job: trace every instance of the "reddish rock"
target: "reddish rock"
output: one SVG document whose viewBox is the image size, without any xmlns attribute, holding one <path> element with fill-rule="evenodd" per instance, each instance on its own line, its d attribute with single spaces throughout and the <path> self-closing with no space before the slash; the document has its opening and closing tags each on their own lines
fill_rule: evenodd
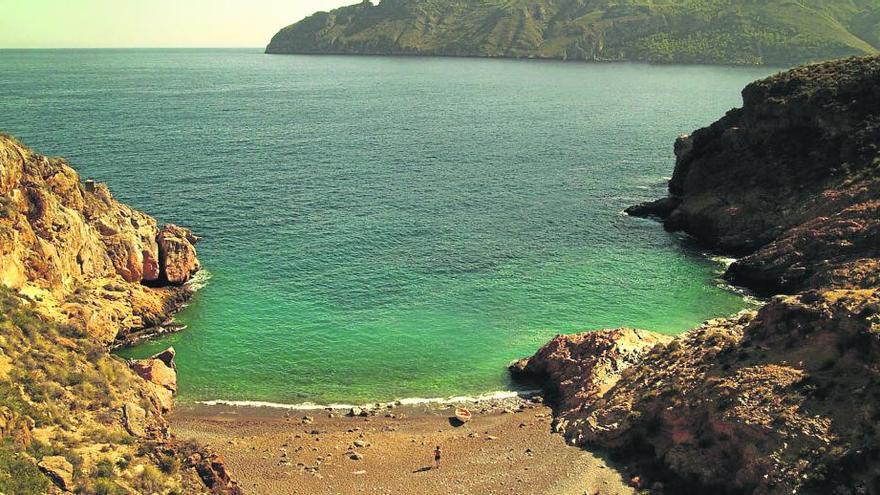
<svg viewBox="0 0 880 495">
<path fill-rule="evenodd" d="M 226 466 L 225 461 L 221 456 L 215 453 L 211 453 L 204 456 L 197 456 L 194 460 L 196 461 L 194 467 L 202 480 L 212 493 L 227 495 L 241 495 L 243 492 L 238 485 L 232 478 Z"/>
<path fill-rule="evenodd" d="M 180 285 L 187 281 L 199 270 L 200 266 L 193 243 L 197 238 L 188 230 L 172 224 L 167 224 L 158 235 L 159 253 L 161 261 L 160 265 L 164 273 L 164 278 L 168 283 Z"/>
<path fill-rule="evenodd" d="M 168 367 L 175 371 L 176 371 L 176 365 L 175 360 L 176 352 L 173 347 L 170 347 L 165 350 L 153 356 L 152 355 L 152 359 L 157 359 L 161 361 Z"/>
<path fill-rule="evenodd" d="M 612 330 L 602 330 L 571 335 L 558 335 L 543 347 L 532 357 L 515 363 L 510 367 L 511 373 L 520 378 L 534 378 L 549 386 L 548 392 L 557 399 L 561 409 L 579 406 L 586 398 L 600 396 L 616 383 L 624 370 L 639 362 L 642 356 L 657 345 L 671 341 L 673 337 L 635 329 L 620 328 Z"/>
<path fill-rule="evenodd" d="M 880 427 L 880 287 L 880 57 L 875 56 L 808 65 L 750 84 L 743 92 L 744 104 L 714 124 L 676 141 L 677 161 L 668 199 L 631 209 L 632 214 L 663 216 L 668 229 L 686 231 L 710 247 L 746 256 L 731 265 L 725 277 L 763 294 L 798 293 L 775 297 L 757 311 L 710 321 L 664 345 L 654 346 L 617 374 L 601 363 L 616 361 L 616 347 L 557 337 L 535 356 L 511 369 L 520 374 L 535 366 L 556 393 L 556 430 L 564 433 L 570 443 L 605 449 L 639 466 L 640 486 L 653 486 L 660 480 L 666 493 L 839 494 L 874 493 L 878 487 Z"/>
<path fill-rule="evenodd" d="M 152 251 L 146 250 L 142 252 L 143 261 L 142 280 L 151 282 L 159 280 L 160 276 L 160 270 L 159 261 L 155 254 Z"/>
<path fill-rule="evenodd" d="M 556 427 L 573 444 L 597 447 L 637 460 L 648 452 L 655 471 L 659 465 L 662 479 L 677 493 L 700 493 L 708 487 L 721 487 L 728 492 L 773 493 L 831 493 L 836 486 L 857 486 L 870 483 L 879 465 L 871 458 L 854 465 L 852 456 L 880 445 L 880 430 L 874 426 L 880 387 L 880 289 L 815 292 L 775 299 L 759 310 L 709 322 L 665 344 L 652 347 L 618 374 L 606 374 L 608 366 L 595 366 L 617 353 L 613 346 L 581 347 L 558 337 L 533 358 L 558 394 L 555 401 Z"/>
<path fill-rule="evenodd" d="M 28 284 L 44 290 L 44 308 L 56 308 L 67 317 L 63 323 L 74 327 L 108 345 L 114 342 L 117 336 L 151 326 L 155 320 L 163 321 L 177 306 L 179 299 L 189 297 L 190 291 L 181 285 L 198 267 L 192 243 L 198 239 L 185 229 L 170 226 L 165 229 L 165 256 L 160 257 L 158 240 L 160 233 L 155 219 L 116 201 L 105 184 L 95 183 L 87 189 L 74 169 L 61 158 L 48 158 L 35 153 L 11 137 L 0 134 L 0 231 L 7 233 L 0 236 L 0 283 L 16 290 Z M 167 261 L 173 288 L 157 287 L 170 284 L 164 279 L 163 266 Z M 112 291 L 101 287 L 115 287 Z"/>
<path fill-rule="evenodd" d="M 173 348 L 170 348 L 148 359 L 136 360 L 130 362 L 130 367 L 140 376 L 146 380 L 162 387 L 174 393 L 177 391 L 176 374 L 173 361 L 174 353 Z"/>
</svg>

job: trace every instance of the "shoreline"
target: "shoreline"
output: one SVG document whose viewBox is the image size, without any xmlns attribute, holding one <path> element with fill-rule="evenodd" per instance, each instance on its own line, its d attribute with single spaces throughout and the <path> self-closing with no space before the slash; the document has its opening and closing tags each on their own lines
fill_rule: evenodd
<svg viewBox="0 0 880 495">
<path fill-rule="evenodd" d="M 342 56 L 365 57 L 412 58 L 434 58 L 492 60 L 508 60 L 532 62 L 556 62 L 570 64 L 608 65 L 613 64 L 633 64 L 664 67 L 674 67 L 679 66 L 688 67 L 701 66 L 735 68 L 765 68 L 780 71 L 805 63 L 781 64 L 751 63 L 697 62 L 672 61 L 668 62 L 660 61 L 621 59 L 588 59 L 553 57 L 549 57 L 534 55 L 529 56 L 495 55 L 420 53 L 411 53 L 401 52 L 395 53 L 385 52 L 381 53 L 334 51 L 269 51 L 268 44 L 263 50 L 262 55 L 281 56 L 329 56 L 333 57 Z"/>
<path fill-rule="evenodd" d="M 472 408 L 473 419 L 462 426 L 450 420 L 455 407 L 449 404 L 431 403 L 390 405 L 370 416 L 349 416 L 335 409 L 302 411 L 265 407 L 194 404 L 179 404 L 169 418 L 172 429 L 179 439 L 194 439 L 220 451 L 242 487 L 255 494 L 281 493 L 318 495 L 345 493 L 416 495 L 426 493 L 468 494 L 473 493 L 552 495 L 614 495 L 635 493 L 626 483 L 632 477 L 608 461 L 602 453 L 568 446 L 562 436 L 552 432 L 552 411 L 538 398 L 508 398 L 478 403 L 480 408 Z M 431 454 L 437 444 L 444 450 L 441 469 L 431 469 Z"/>
<path fill-rule="evenodd" d="M 386 408 L 404 406 L 421 406 L 432 405 L 448 407 L 484 404 L 513 399 L 521 399 L 526 400 L 541 396 L 542 390 L 538 389 L 518 390 L 504 390 L 484 393 L 473 396 L 462 395 L 458 396 L 425 398 L 421 397 L 411 397 L 382 401 L 371 401 L 360 403 L 337 403 L 321 404 L 309 402 L 296 403 L 292 404 L 253 400 L 200 400 L 189 402 L 180 402 L 181 406 L 204 407 L 222 406 L 239 408 L 287 410 L 292 411 L 333 411 L 358 408 L 368 411 L 380 410 Z"/>
</svg>

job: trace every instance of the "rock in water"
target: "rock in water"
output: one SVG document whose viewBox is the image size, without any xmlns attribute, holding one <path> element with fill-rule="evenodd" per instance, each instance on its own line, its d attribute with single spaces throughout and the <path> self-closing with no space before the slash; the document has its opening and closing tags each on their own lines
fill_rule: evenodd
<svg viewBox="0 0 880 495">
<path fill-rule="evenodd" d="M 199 270 L 200 266 L 193 243 L 196 239 L 189 230 L 172 224 L 167 224 L 159 234 L 158 239 L 160 257 L 165 279 L 168 283 L 180 285 L 186 282 Z"/>
<path fill-rule="evenodd" d="M 677 198 L 667 197 L 633 206 L 626 208 L 625 211 L 628 215 L 637 217 L 665 219 L 675 210 L 679 203 Z"/>
<path fill-rule="evenodd" d="M 0 230 L 7 234 L 0 236 L 0 284 L 18 290 L 40 291 L 45 304 L 39 306 L 49 317 L 79 329 L 106 344 L 123 339 L 131 331 L 158 325 L 189 294 L 186 288 L 165 288 L 158 290 L 154 286 L 183 284 L 199 268 L 193 243 L 198 239 L 185 229 L 170 225 L 159 231 L 156 220 L 115 200 L 106 184 L 94 183 L 86 188 L 78 174 L 63 159 L 45 157 L 35 153 L 10 137 L 0 133 Z"/>
<path fill-rule="evenodd" d="M 703 493 L 810 494 L 870 492 L 876 485 L 880 462 L 872 455 L 880 441 L 876 420 L 880 405 L 880 179 L 880 56 L 842 60 L 798 68 L 749 85 L 744 92 L 744 106 L 676 143 L 677 162 L 670 186 L 670 200 L 677 205 L 665 218 L 667 228 L 684 230 L 715 248 L 748 254 L 730 267 L 725 277 L 763 293 L 797 293 L 775 297 L 758 310 L 710 321 L 670 341 L 639 350 L 628 360 L 618 348 L 619 333 L 557 337 L 532 357 L 512 365 L 512 373 L 543 376 L 555 402 L 555 431 L 565 433 L 568 443 L 603 448 L 661 474 L 665 493 Z M 640 472 L 640 486 L 654 486 L 649 474 Z"/>
<path fill-rule="evenodd" d="M 39 156 L 11 137 L 0 133 L 0 300 L 3 316 L 3 349 L 0 353 L 0 378 L 9 383 L 11 370 L 39 381 L 36 387 L 19 387 L 13 381 L 0 406 L 0 433 L 9 449 L 28 462 L 33 440 L 84 458 L 84 470 L 78 470 L 63 456 L 47 456 L 33 463 L 55 484 L 46 493 L 84 493 L 122 487 L 148 468 L 156 471 L 149 492 L 204 493 L 203 480 L 214 494 L 240 494 L 221 461 L 205 453 L 205 448 L 182 444 L 169 434 L 163 413 L 171 410 L 177 387 L 173 348 L 131 365 L 146 381 L 108 355 L 109 348 L 143 337 L 172 314 L 191 295 L 191 288 L 180 285 L 199 268 L 193 247 L 198 239 L 185 229 L 166 225 L 161 234 L 164 246 L 160 257 L 159 230 L 154 219 L 114 200 L 107 186 L 92 180 L 82 183 L 78 175 L 63 159 Z M 114 467 L 103 486 L 91 483 L 96 461 L 113 461 L 131 455 L 131 464 Z M 199 461 L 201 478 L 191 468 L 168 474 L 159 469 L 160 460 L 174 459 Z M 118 437 L 123 426 L 134 437 L 125 442 L 107 441 Z M 35 421 L 23 412 L 52 420 L 37 427 Z M 172 273 L 173 285 L 165 278 L 166 266 Z M 15 484 L 0 483 L 15 492 Z"/>
</svg>

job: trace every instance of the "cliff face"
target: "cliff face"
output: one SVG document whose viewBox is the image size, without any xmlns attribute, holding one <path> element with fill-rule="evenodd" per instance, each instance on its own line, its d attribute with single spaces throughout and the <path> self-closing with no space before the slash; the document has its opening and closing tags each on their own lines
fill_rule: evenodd
<svg viewBox="0 0 880 495">
<path fill-rule="evenodd" d="M 54 493 L 239 493 L 218 456 L 199 446 L 180 443 L 170 434 L 163 415 L 171 409 L 176 388 L 176 371 L 173 348 L 150 359 L 126 363 L 109 355 L 108 348 L 151 332 L 145 329 L 165 322 L 191 292 L 186 283 L 200 268 L 193 245 L 197 239 L 187 230 L 170 224 L 160 229 L 154 219 L 114 200 L 105 185 L 81 181 L 77 173 L 62 159 L 42 157 L 6 135 L 0 137 L 0 381 L 0 492 L 20 495 Z"/>
<path fill-rule="evenodd" d="M 682 229 L 717 250 L 747 254 L 731 266 L 725 277 L 760 292 L 796 294 L 774 297 L 759 310 L 711 321 L 670 341 L 626 355 L 632 344 L 617 331 L 602 331 L 593 339 L 559 336 L 533 357 L 512 367 L 515 373 L 539 374 L 550 391 L 558 394 L 555 428 L 575 444 L 603 447 L 631 464 L 643 481 L 669 493 L 696 493 L 710 490 L 723 493 L 880 493 L 880 439 L 876 426 L 880 411 L 880 288 L 877 265 L 880 260 L 880 173 L 878 119 L 880 112 L 880 58 L 844 60 L 799 68 L 750 85 L 744 92 L 744 107 L 676 143 L 677 162 L 668 198 L 631 208 L 631 214 L 660 216 L 668 229 Z M 592 362 L 610 362 L 599 368 L 600 389 Z"/>
<path fill-rule="evenodd" d="M 125 339 L 128 331 L 160 324 L 177 304 L 187 297 L 188 289 L 182 285 L 200 268 L 193 245 L 197 238 L 181 227 L 169 225 L 160 230 L 154 219 L 114 200 L 105 184 L 83 183 L 78 175 L 64 160 L 37 155 L 11 138 L 0 134 L 0 266 L 0 283 L 41 300 L 40 310 L 82 329 L 106 344 Z"/>
<path fill-rule="evenodd" d="M 456 0 L 383 0 L 376 5 L 366 0 L 358 4 L 316 14 L 280 30 L 269 43 L 266 53 L 323 53 L 547 58 L 598 61 L 620 60 L 656 62 L 747 64 L 793 64 L 845 56 L 875 53 L 877 48 L 878 4 L 870 0 L 832 1 L 828 0 L 743 2 L 739 0 L 662 0 L 518 1 L 478 0 L 465 2 Z"/>
<path fill-rule="evenodd" d="M 685 231 L 716 250 L 749 255 L 732 265 L 725 278 L 765 294 L 788 293 L 826 286 L 877 286 L 876 268 L 880 251 L 880 221 L 877 214 L 880 195 L 880 159 L 880 57 L 848 59 L 798 68 L 749 85 L 743 92 L 744 104 L 710 126 L 680 138 L 676 145 L 677 160 L 668 198 L 629 209 L 632 214 L 661 216 L 667 229 Z"/>
</svg>

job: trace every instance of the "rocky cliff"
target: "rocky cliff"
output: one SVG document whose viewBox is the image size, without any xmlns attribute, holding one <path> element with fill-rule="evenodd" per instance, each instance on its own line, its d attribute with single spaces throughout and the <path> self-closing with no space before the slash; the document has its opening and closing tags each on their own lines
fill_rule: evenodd
<svg viewBox="0 0 880 495">
<path fill-rule="evenodd" d="M 183 285 L 199 268 L 194 245 L 196 238 L 188 231 L 172 224 L 160 229 L 154 219 L 116 201 L 105 184 L 81 181 L 79 175 L 62 159 L 38 155 L 8 136 L 0 136 L 0 283 L 40 301 L 40 310 L 69 324 L 81 328 L 102 342 L 124 341 L 130 331 L 160 325 L 175 307 L 187 297 L 189 289 Z"/>
<path fill-rule="evenodd" d="M 710 126 L 678 140 L 675 147 L 677 160 L 668 198 L 630 208 L 630 214 L 658 216 L 669 230 L 683 230 L 711 248 L 744 256 L 731 266 L 724 277 L 763 294 L 776 294 L 761 309 L 709 322 L 670 341 L 633 347 L 633 339 L 645 332 L 599 331 L 595 337 L 559 336 L 530 358 L 512 366 L 513 373 L 539 377 L 557 397 L 555 428 L 575 444 L 605 448 L 632 466 L 643 486 L 670 493 L 880 493 L 880 437 L 876 426 L 880 413 L 880 194 L 880 57 L 849 59 L 798 68 L 749 85 L 743 92 L 744 105 Z"/>
<path fill-rule="evenodd" d="M 75 493 L 238 493 L 219 456 L 201 447 L 178 442 L 169 432 L 163 415 L 171 409 L 177 384 L 173 348 L 149 359 L 127 363 L 108 354 L 109 349 L 159 329 L 192 293 L 186 282 L 200 269 L 194 245 L 197 239 L 190 231 L 172 224 L 159 228 L 155 219 L 115 201 L 106 185 L 83 180 L 63 159 L 40 156 L 7 135 L 0 136 L 0 382 L 0 492 L 11 494 Z"/>
<path fill-rule="evenodd" d="M 669 197 L 629 209 L 631 214 L 660 216 L 668 230 L 683 230 L 717 251 L 748 255 L 731 266 L 724 278 L 764 294 L 791 293 L 817 287 L 876 287 L 880 251 L 880 179 L 878 153 L 880 142 L 880 57 L 849 59 L 801 67 L 749 85 L 743 91 L 743 107 L 732 111 L 710 126 L 680 138 L 675 146 L 677 161 L 669 187 Z"/>
</svg>

